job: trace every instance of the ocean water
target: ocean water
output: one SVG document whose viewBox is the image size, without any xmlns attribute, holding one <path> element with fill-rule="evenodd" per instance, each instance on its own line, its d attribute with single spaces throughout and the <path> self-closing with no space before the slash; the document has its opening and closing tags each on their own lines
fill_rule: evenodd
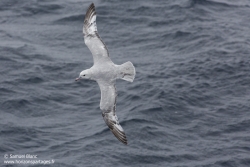
<svg viewBox="0 0 250 167">
<path fill-rule="evenodd" d="M 156 167 L 160 166 L 169 167 L 250 167 L 250 161 L 250 0 L 150 0 L 146 1 L 140 0 L 134 1 L 94 0 L 96 8 L 98 32 L 106 44 L 113 62 L 119 65 L 130 60 L 134 65 L 137 72 L 134 82 L 117 81 L 118 98 L 117 103 L 117 115 L 129 141 L 127 147 L 119 142 L 110 131 L 104 122 L 99 108 L 100 92 L 97 82 L 89 81 L 74 82 L 81 71 L 92 66 L 93 62 L 92 55 L 84 43 L 82 29 L 85 12 L 92 1 L 78 0 L 0 0 L 0 153 L 0 166 L 14 166 L 93 167 L 119 166 Z M 10 155 L 27 155 L 36 155 L 36 158 L 11 158 Z M 27 160 L 40 160 L 41 163 L 33 164 Z M 17 163 L 22 160 L 28 164 Z M 16 163 L 10 165 L 12 159 Z M 42 165 L 46 162 L 51 164 Z"/>
</svg>

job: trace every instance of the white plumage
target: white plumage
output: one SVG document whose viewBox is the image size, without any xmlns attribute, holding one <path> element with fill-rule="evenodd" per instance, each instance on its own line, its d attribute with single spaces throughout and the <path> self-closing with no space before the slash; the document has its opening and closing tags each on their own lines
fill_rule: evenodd
<svg viewBox="0 0 250 167">
<path fill-rule="evenodd" d="M 133 82 L 135 75 L 135 68 L 131 62 L 127 62 L 121 65 L 117 65 L 112 62 L 109 56 L 108 50 L 106 46 L 98 34 L 97 30 L 96 21 L 96 16 L 95 7 L 93 2 L 89 7 L 86 13 L 84 23 L 83 29 L 84 39 L 85 43 L 91 52 L 93 56 L 94 64 L 90 69 L 85 70 L 81 72 L 79 77 L 75 80 L 85 79 L 89 79 L 94 80 L 98 83 L 101 91 L 101 95 L 100 108 L 102 111 L 102 115 L 105 122 L 109 128 L 119 141 L 127 145 L 127 139 L 123 129 L 119 123 L 116 113 L 116 102 L 117 94 L 115 85 L 116 79 L 122 79 L 131 82 Z"/>
</svg>

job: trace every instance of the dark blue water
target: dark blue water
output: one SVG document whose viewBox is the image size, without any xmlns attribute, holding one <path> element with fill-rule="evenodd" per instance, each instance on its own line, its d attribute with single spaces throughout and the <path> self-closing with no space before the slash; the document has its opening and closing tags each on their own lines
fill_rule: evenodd
<svg viewBox="0 0 250 167">
<path fill-rule="evenodd" d="M 133 83 L 122 81 L 117 82 L 118 97 L 117 102 L 117 114 L 128 138 L 128 146 L 123 145 L 113 135 L 104 122 L 99 108 L 100 92 L 98 85 L 92 81 L 74 82 L 81 71 L 92 66 L 93 62 L 91 54 L 84 42 L 82 32 L 84 15 L 91 1 L 75 0 L 0 0 L 0 152 L 0 166 L 47 166 L 40 164 L 8 164 L 4 163 L 4 154 L 11 155 L 29 154 L 36 155 L 38 160 L 55 160 L 48 166 L 65 167 L 125 166 L 156 167 L 160 166 L 175 167 L 250 167 L 250 161 L 250 0 L 184 0 L 168 1 L 164 0 L 134 1 L 93 0 L 96 6 L 98 32 L 108 47 L 112 60 L 117 64 L 121 64 L 127 61 L 133 62 L 137 71 L 136 77 Z M 9 158 L 5 160 L 17 160 Z"/>
</svg>

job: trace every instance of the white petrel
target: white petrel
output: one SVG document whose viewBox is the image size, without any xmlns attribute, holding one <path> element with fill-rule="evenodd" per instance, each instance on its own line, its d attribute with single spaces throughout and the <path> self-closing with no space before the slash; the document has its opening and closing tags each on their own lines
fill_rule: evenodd
<svg viewBox="0 0 250 167">
<path fill-rule="evenodd" d="M 90 69 L 85 70 L 80 73 L 79 78 L 76 78 L 76 81 L 82 79 L 86 79 L 95 80 L 98 84 L 101 91 L 101 95 L 100 108 L 102 111 L 102 115 L 106 124 L 118 140 L 127 145 L 127 141 L 126 136 L 123 129 L 119 123 L 116 114 L 116 102 L 117 94 L 115 84 L 117 79 L 122 79 L 131 82 L 133 82 L 135 75 L 135 68 L 131 62 L 127 62 L 121 65 L 117 65 L 113 63 L 109 56 L 108 50 L 106 46 L 98 34 L 97 30 L 96 21 L 96 16 L 95 7 L 93 2 L 89 7 L 86 13 L 84 23 L 83 29 L 84 39 L 85 43 L 91 52 L 93 56 L 94 64 Z"/>
</svg>

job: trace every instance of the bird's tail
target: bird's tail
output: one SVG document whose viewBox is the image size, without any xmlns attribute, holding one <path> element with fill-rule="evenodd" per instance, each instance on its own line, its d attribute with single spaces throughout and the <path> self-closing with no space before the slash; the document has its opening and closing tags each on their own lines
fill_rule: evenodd
<svg viewBox="0 0 250 167">
<path fill-rule="evenodd" d="M 119 68 L 119 78 L 130 82 L 133 82 L 134 79 L 136 74 L 134 65 L 129 61 L 125 63 L 118 66 Z"/>
</svg>

